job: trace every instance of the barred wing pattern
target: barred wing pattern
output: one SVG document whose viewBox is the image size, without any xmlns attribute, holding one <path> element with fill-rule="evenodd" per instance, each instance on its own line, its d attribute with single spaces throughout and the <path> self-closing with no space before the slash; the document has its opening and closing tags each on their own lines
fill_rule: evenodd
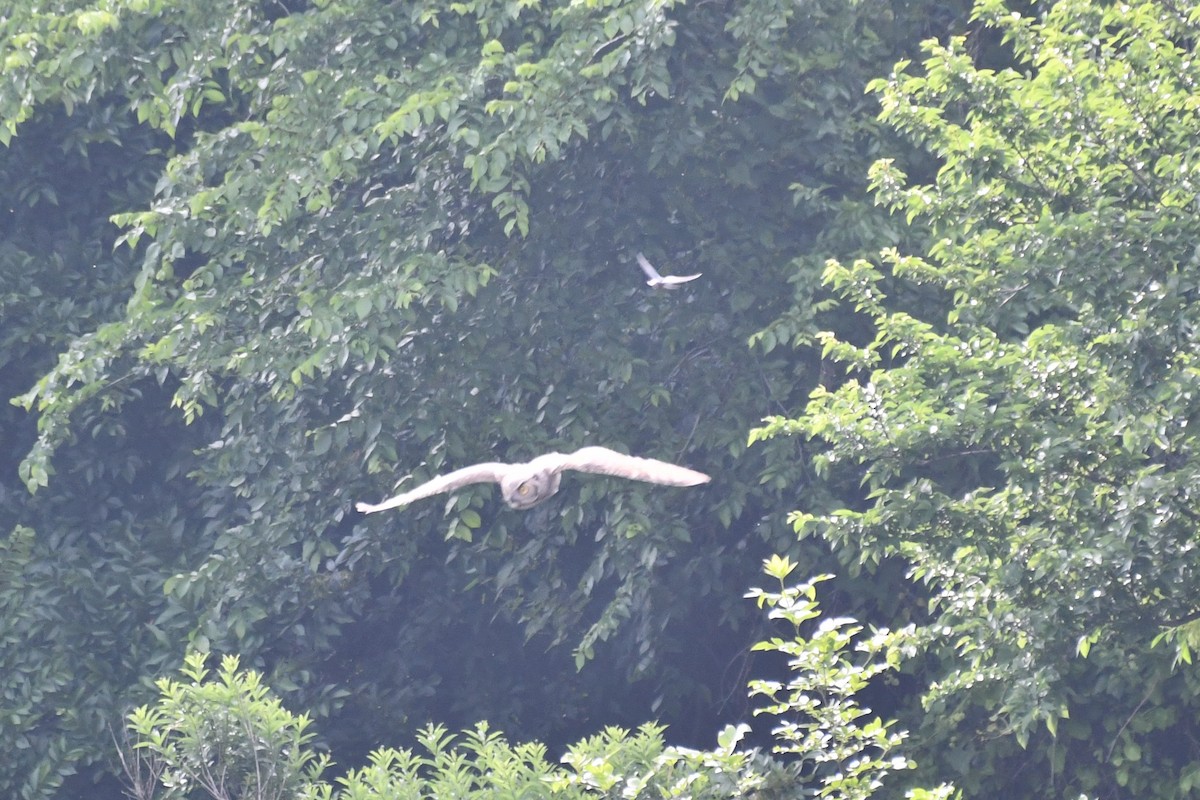
<svg viewBox="0 0 1200 800">
<path fill-rule="evenodd" d="M 356 508 L 360 513 L 369 514 L 409 504 L 414 501 L 456 489 L 466 485 L 489 482 L 499 482 L 505 471 L 511 465 L 495 462 L 473 465 L 439 476 L 404 493 L 395 496 L 378 504 L 357 503 Z"/>
</svg>

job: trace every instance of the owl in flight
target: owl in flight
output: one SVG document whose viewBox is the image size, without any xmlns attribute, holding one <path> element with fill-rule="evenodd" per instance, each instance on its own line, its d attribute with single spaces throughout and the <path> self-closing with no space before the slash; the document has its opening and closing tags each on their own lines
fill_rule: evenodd
<svg viewBox="0 0 1200 800">
<path fill-rule="evenodd" d="M 694 280 L 700 277 L 702 273 L 686 276 L 662 276 L 644 256 L 641 252 L 637 252 L 636 258 L 641 268 L 648 278 L 647 285 L 653 288 L 676 289 L 680 284 Z"/>
<path fill-rule="evenodd" d="M 706 483 L 711 479 L 708 475 L 680 466 L 657 460 L 626 455 L 603 447 L 589 446 L 568 454 L 555 452 L 542 455 L 526 463 L 511 464 L 491 462 L 469 466 L 435 478 L 407 492 L 395 496 L 378 504 L 356 503 L 356 510 L 368 514 L 406 505 L 416 500 L 453 490 L 466 485 L 492 482 L 499 483 L 504 500 L 512 508 L 526 510 L 546 500 L 558 491 L 562 472 L 568 470 L 614 476 L 670 486 L 691 486 Z"/>
</svg>

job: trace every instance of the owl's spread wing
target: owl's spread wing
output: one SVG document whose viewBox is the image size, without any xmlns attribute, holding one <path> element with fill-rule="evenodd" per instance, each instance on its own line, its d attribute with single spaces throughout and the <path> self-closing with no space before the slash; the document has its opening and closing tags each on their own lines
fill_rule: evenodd
<svg viewBox="0 0 1200 800">
<path fill-rule="evenodd" d="M 425 483 L 406 492 L 395 496 L 378 504 L 357 503 L 356 508 L 360 513 L 369 514 L 405 505 L 417 500 L 459 488 L 466 485 L 489 482 L 499 482 L 509 465 L 501 463 L 489 462 L 466 467 L 434 478 Z"/>
<path fill-rule="evenodd" d="M 652 285 L 663 278 L 644 256 L 641 252 L 637 252 L 636 257 L 638 264 L 646 275 Z"/>
<path fill-rule="evenodd" d="M 561 458 L 558 469 L 571 469 L 579 471 L 620 477 L 664 485 L 681 486 L 692 486 L 709 482 L 711 477 L 703 473 L 663 461 L 627 455 L 602 447 L 592 446 L 582 448 L 570 454 L 548 454 Z"/>
</svg>

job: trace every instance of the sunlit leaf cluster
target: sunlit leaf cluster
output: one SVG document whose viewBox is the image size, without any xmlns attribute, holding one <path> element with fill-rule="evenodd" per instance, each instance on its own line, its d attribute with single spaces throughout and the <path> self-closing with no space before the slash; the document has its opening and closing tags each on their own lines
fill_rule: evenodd
<svg viewBox="0 0 1200 800">
<path fill-rule="evenodd" d="M 943 166 L 930 182 L 909 179 L 896 159 L 877 162 L 871 176 L 882 203 L 934 230 L 930 245 L 918 256 L 887 249 L 879 259 L 831 262 L 825 279 L 855 308 L 873 319 L 876 333 L 869 342 L 824 335 L 826 354 L 843 362 L 851 380 L 835 390 L 816 392 L 804 417 L 773 420 L 758 437 L 800 432 L 827 443 L 814 468 L 827 476 L 861 475 L 865 503 L 831 514 L 796 513 L 796 530 L 828 538 L 848 563 L 871 566 L 899 557 L 930 593 L 928 631 L 940 639 L 925 698 L 927 741 L 954 743 L 947 763 L 978 786 L 1021 763 L 1020 796 L 1107 795 L 1184 796 L 1200 756 L 1192 743 L 1194 676 L 1157 635 L 1195 619 L 1198 558 L 1197 341 L 1200 319 L 1195 176 L 1198 23 L 1194 9 L 1172 3 L 1105 4 L 1068 0 L 1032 17 L 994 1 L 976 5 L 977 35 L 927 43 L 922 63 L 904 62 L 875 85 L 886 122 L 937 156 Z M 950 301 L 951 309 L 909 307 L 887 289 L 899 282 L 929 288 Z M 989 46 L 1010 49 L 1015 66 L 989 68 Z"/>
</svg>

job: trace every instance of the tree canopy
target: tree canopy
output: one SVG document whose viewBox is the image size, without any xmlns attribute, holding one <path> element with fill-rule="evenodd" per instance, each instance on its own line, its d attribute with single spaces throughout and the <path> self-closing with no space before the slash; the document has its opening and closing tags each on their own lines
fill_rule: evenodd
<svg viewBox="0 0 1200 800">
<path fill-rule="evenodd" d="M 866 196 L 865 169 L 881 128 L 864 86 L 931 29 L 924 14 L 898 15 L 886 4 L 474 3 L 22 2 L 3 20 L 0 95 L 9 186 L 10 225 L 33 237 L 4 258 L 8 305 L 21 311 L 6 340 L 4 387 L 31 415 L 7 412 L 16 441 L 5 478 L 12 518 L 5 559 L 3 689 L 16 703 L 1 732 L 19 743 L 2 789 L 41 797 L 81 765 L 109 756 L 107 727 L 190 647 L 239 654 L 306 709 L 335 720 L 325 735 L 366 752 L 384 729 L 412 729 L 429 719 L 462 727 L 484 717 L 513 735 L 563 738 L 661 716 L 682 740 L 709 741 L 716 719 L 741 714 L 742 665 L 757 624 L 740 597 L 764 555 L 800 551 L 783 518 L 811 489 L 804 448 L 788 443 L 747 451 L 747 431 L 768 413 L 797 413 L 820 376 L 820 359 L 805 347 L 820 309 L 819 266 L 827 255 L 875 251 L 903 234 Z M 412 480 L 485 459 L 515 460 L 587 443 L 683 462 L 720 476 L 709 488 L 671 492 L 607 481 L 568 480 L 553 502 L 520 516 L 479 490 L 365 521 L 350 510 L 354 501 L 385 496 L 411 472 Z M 675 294 L 649 292 L 633 259 L 641 250 L 663 271 L 705 273 Z M 88 192 L 71 195 L 63 151 L 88 175 Z M 48 242 L 71 252 L 47 260 Z"/>
<path fill-rule="evenodd" d="M 1016 796 L 1184 796 L 1197 774 L 1190 642 L 1198 610 L 1192 584 L 1197 573 L 1196 418 L 1197 253 L 1196 172 L 1196 13 L 1165 2 L 1116 7 L 1072 0 L 1055 4 L 1040 21 L 991 2 L 977 4 L 975 17 L 1003 35 L 1017 62 L 1011 69 L 984 69 L 966 38 L 930 44 L 920 69 L 902 61 L 888 79 L 877 82 L 885 121 L 934 152 L 943 166 L 932 182 L 913 181 L 892 161 L 880 161 L 871 174 L 881 198 L 899 213 L 929 222 L 934 240 L 924 255 L 888 251 L 875 262 L 831 263 L 825 279 L 875 322 L 877 334 L 866 346 L 828 336 L 827 351 L 844 360 L 853 378 L 835 391 L 818 390 L 804 417 L 769 426 L 819 437 L 829 445 L 816 464 L 823 473 L 860 468 L 869 499 L 864 507 L 827 516 L 799 513 L 796 528 L 826 536 L 846 562 L 867 564 L 898 556 L 930 591 L 928 632 L 941 665 L 925 693 L 925 735 L 952 748 L 942 778 L 979 793 L 999 780 Z M 895 305 L 880 291 L 887 274 L 937 288 L 953 303 L 948 314 Z"/>
<path fill-rule="evenodd" d="M 0 21 L 0 311 L 0 389 L 4 390 L 0 586 L 0 793 L 32 799 L 116 789 L 112 732 L 191 651 L 236 654 L 321 731 L 321 742 L 354 770 L 382 745 L 440 747 L 427 722 L 463 729 L 482 721 L 566 752 L 608 727 L 662 720 L 676 743 L 709 745 L 720 725 L 749 717 L 743 684 L 778 665 L 749 653 L 766 628 L 742 595 L 772 553 L 830 581 L 829 620 L 797 615 L 797 629 L 837 654 L 866 624 L 904 632 L 906 663 L 853 685 L 912 737 L 893 741 L 917 766 L 912 785 L 956 784 L 968 796 L 1188 796 L 1199 773 L 1191 659 L 1196 640 L 1195 378 L 1197 8 L 1166 0 L 1122 5 L 1073 0 L 1042 6 L 756 0 L 728 3 L 640 0 L 487 2 L 16 0 Z M 481 486 L 364 519 L 352 506 L 457 467 L 594 444 L 689 465 L 715 478 L 687 491 L 573 476 L 549 502 L 522 514 Z M 636 252 L 667 273 L 703 275 L 671 293 L 645 287 Z M 807 672 L 790 697 L 768 674 L 754 684 L 790 711 L 805 707 Z M 586 742 L 661 750 L 657 727 Z M 221 703 L 192 655 L 197 696 Z M 780 638 L 767 651 L 814 653 Z M 810 752 L 802 731 L 793 730 L 799 762 Z"/>
</svg>

